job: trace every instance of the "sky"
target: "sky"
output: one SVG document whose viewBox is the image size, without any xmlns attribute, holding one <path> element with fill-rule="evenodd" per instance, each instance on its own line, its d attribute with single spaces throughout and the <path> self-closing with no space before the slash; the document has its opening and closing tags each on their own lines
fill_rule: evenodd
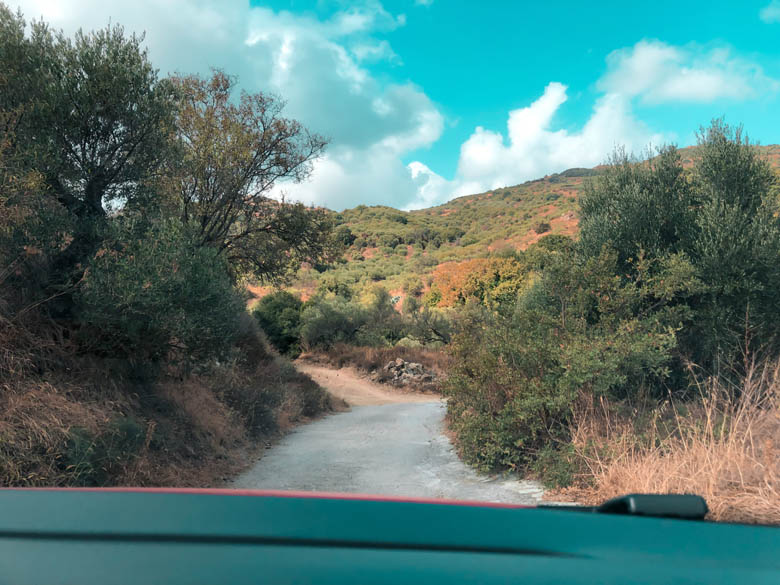
<svg viewBox="0 0 780 585">
<path fill-rule="evenodd" d="M 21 9 L 28 19 L 42 18 L 67 34 L 120 22 L 129 31 L 144 32 L 151 59 L 162 75 L 177 72 L 207 74 L 212 66 L 236 75 L 243 90 L 276 93 L 286 101 L 285 113 L 331 141 L 325 155 L 315 163 L 311 178 L 303 183 L 277 185 L 275 195 L 340 210 L 362 204 L 414 209 L 443 203 L 454 197 L 512 185 L 573 167 L 589 167 L 602 163 L 617 145 L 639 154 L 652 144 L 695 145 L 697 128 L 722 115 L 730 124 L 742 123 L 751 139 L 766 145 L 780 142 L 780 0 L 613 2 L 551 2 L 447 0 L 296 0 L 263 2 L 254 0 L 2 0 Z"/>
</svg>

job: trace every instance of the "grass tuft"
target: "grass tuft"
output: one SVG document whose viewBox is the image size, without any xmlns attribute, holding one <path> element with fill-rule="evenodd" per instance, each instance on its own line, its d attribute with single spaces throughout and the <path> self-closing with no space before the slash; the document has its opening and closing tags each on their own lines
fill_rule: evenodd
<svg viewBox="0 0 780 585">
<path fill-rule="evenodd" d="M 553 498 L 570 497 L 587 504 L 596 504 L 609 498 L 628 493 L 695 493 L 706 498 L 710 509 L 708 518 L 714 521 L 780 524 L 780 362 L 772 364 L 750 364 L 740 386 L 734 389 L 721 378 L 696 379 L 700 400 L 692 404 L 668 404 L 650 412 L 616 413 L 616 408 L 604 399 L 580 400 L 572 426 L 574 450 L 581 470 L 574 487 L 549 494 Z"/>
</svg>

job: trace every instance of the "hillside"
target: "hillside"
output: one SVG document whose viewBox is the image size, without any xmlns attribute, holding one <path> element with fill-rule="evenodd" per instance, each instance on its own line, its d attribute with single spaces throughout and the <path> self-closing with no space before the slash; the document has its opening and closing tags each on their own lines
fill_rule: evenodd
<svg viewBox="0 0 780 585">
<path fill-rule="evenodd" d="M 360 206 L 335 214 L 343 241 L 349 245 L 343 258 L 332 267 L 302 267 L 292 289 L 306 299 L 323 283 L 330 288 L 367 282 L 380 282 L 395 296 L 403 298 L 409 290 L 426 291 L 435 278 L 434 271 L 438 265 L 457 262 L 509 250 L 523 250 L 547 234 L 575 236 L 578 228 L 577 203 L 586 182 L 600 172 L 596 169 L 575 168 L 524 183 L 457 198 L 439 206 L 408 212 L 384 206 Z M 776 169 L 780 169 L 780 144 L 757 147 Z M 691 166 L 697 147 L 681 148 L 684 166 Z M 255 294 L 260 296 L 269 289 L 252 287 Z"/>
</svg>

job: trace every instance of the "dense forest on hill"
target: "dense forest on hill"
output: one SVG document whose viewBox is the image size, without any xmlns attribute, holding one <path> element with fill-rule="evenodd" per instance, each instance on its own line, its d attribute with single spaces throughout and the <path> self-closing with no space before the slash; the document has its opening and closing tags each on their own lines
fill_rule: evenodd
<svg viewBox="0 0 780 585">
<path fill-rule="evenodd" d="M 331 286 L 334 281 L 352 286 L 361 286 L 367 282 L 379 282 L 396 296 L 404 299 L 411 282 L 418 276 L 426 292 L 436 277 L 436 266 L 448 264 L 439 271 L 458 271 L 457 264 L 463 261 L 525 249 L 547 235 L 577 236 L 579 220 L 579 200 L 588 181 L 604 171 L 603 166 L 592 169 L 575 168 L 521 184 L 457 198 L 435 207 L 411 211 L 403 211 L 384 206 L 360 206 L 333 214 L 339 240 L 347 246 L 345 254 L 336 263 L 325 266 L 305 266 L 290 289 L 307 299 L 319 286 Z M 780 145 L 754 146 L 773 168 L 780 169 Z M 680 149 L 681 163 L 688 173 L 691 169 L 698 146 Z"/>
</svg>

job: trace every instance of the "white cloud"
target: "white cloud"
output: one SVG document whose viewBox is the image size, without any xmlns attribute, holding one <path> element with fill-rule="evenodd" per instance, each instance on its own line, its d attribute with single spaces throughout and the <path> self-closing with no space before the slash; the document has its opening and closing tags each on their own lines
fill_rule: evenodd
<svg viewBox="0 0 780 585">
<path fill-rule="evenodd" d="M 354 3 L 327 19 L 251 6 L 246 1 L 222 2 L 218 0 L 137 0 L 131 3 L 101 0 L 73 0 L 65 11 L 61 3 L 48 0 L 23 0 L 19 3 L 27 18 L 43 18 L 69 34 L 81 27 L 87 30 L 102 27 L 110 21 L 122 23 L 128 31 L 146 31 L 146 42 L 154 63 L 164 72 L 208 72 L 208 66 L 217 66 L 239 76 L 242 86 L 251 91 L 272 91 L 287 100 L 286 114 L 302 121 L 307 127 L 332 139 L 326 157 L 317 163 L 311 182 L 281 186 L 292 198 L 335 208 L 350 207 L 362 202 L 389 203 L 404 207 L 417 196 L 417 186 L 399 157 L 412 150 L 430 145 L 440 137 L 444 123 L 442 115 L 422 90 L 411 83 L 388 83 L 377 80 L 362 64 L 381 59 L 398 59 L 389 43 L 375 36 L 405 25 L 405 15 L 392 15 L 376 0 Z"/>
<path fill-rule="evenodd" d="M 638 96 L 644 103 L 653 104 L 668 102 L 692 102 L 705 103 L 724 98 L 738 100 L 753 97 L 767 90 L 777 89 L 777 82 L 766 77 L 759 66 L 731 55 L 728 49 L 719 48 L 705 51 L 694 45 L 679 47 L 653 40 L 643 40 L 633 46 L 614 51 L 607 56 L 608 71 L 598 84 L 599 88 L 605 91 L 631 97 Z"/>
<path fill-rule="evenodd" d="M 606 94 L 598 100 L 588 121 L 579 131 L 553 130 L 553 116 L 567 99 L 567 86 L 553 81 L 545 89 L 543 94 L 529 106 L 511 111 L 508 118 L 506 138 L 500 133 L 478 127 L 462 145 L 456 176 L 452 181 L 447 181 L 420 163 L 410 163 L 409 168 L 420 187 L 420 206 L 441 202 L 452 196 L 458 196 L 515 184 L 575 166 L 594 166 L 602 162 L 615 145 L 625 145 L 630 149 L 639 150 L 651 143 L 661 143 L 665 137 L 651 131 L 633 116 L 628 99 L 617 94 Z"/>
<path fill-rule="evenodd" d="M 773 0 L 760 11 L 760 16 L 761 20 L 767 23 L 771 23 L 780 22 L 780 0 Z"/>
<path fill-rule="evenodd" d="M 419 197 L 412 205 L 422 207 L 458 196 L 515 184 L 574 166 L 593 166 L 602 162 L 618 144 L 638 153 L 650 144 L 659 144 L 674 138 L 651 130 L 634 115 L 632 104 L 636 101 L 649 105 L 674 102 L 704 103 L 719 99 L 744 100 L 778 90 L 778 82 L 766 76 L 759 66 L 731 55 L 728 49 L 703 50 L 693 45 L 678 47 L 655 41 L 642 40 L 633 46 L 612 52 L 607 58 L 607 71 L 596 85 L 603 93 L 597 100 L 587 122 L 577 132 L 554 128 L 554 115 L 567 99 L 567 86 L 557 82 L 549 83 L 541 96 L 529 106 L 509 112 L 506 134 L 478 127 L 462 145 L 456 175 L 451 181 L 445 179 L 420 162 L 410 163 L 409 169 L 418 184 Z"/>
<path fill-rule="evenodd" d="M 505 134 L 479 126 L 461 146 L 456 175 L 447 180 L 419 160 L 404 166 L 402 156 L 435 143 L 443 132 L 444 118 L 422 89 L 411 82 L 389 83 L 374 76 L 368 65 L 378 60 L 401 61 L 381 34 L 405 26 L 406 16 L 390 14 L 377 0 L 354 3 L 327 19 L 251 6 L 244 0 L 136 0 L 131 3 L 118 0 L 72 0 L 65 10 L 60 0 L 22 0 L 18 3 L 27 17 L 41 17 L 70 34 L 81 27 L 88 30 L 119 21 L 130 31 L 145 31 L 151 58 L 162 72 L 207 72 L 212 65 L 239 76 L 245 89 L 278 92 L 287 102 L 286 113 L 332 139 L 326 156 L 316 164 L 311 181 L 282 187 L 293 198 L 338 209 L 362 203 L 383 203 L 405 208 L 432 206 L 456 196 L 517 183 L 574 166 L 598 165 L 616 144 L 637 150 L 664 138 L 637 119 L 632 109 L 633 103 L 706 102 L 716 99 L 744 99 L 777 89 L 778 83 L 764 75 L 760 68 L 721 49 L 704 50 L 694 45 L 673 46 L 657 41 L 643 41 L 608 55 L 606 73 L 596 84 L 601 92 L 587 121 L 577 130 L 556 129 L 555 115 L 568 98 L 566 85 L 552 81 L 532 104 L 509 112 Z M 762 10 L 762 19 L 773 19 L 777 0 Z"/>
<path fill-rule="evenodd" d="M 390 45 L 386 40 L 373 43 L 360 43 L 352 46 L 351 50 L 359 62 L 372 62 L 386 60 L 397 64 L 401 64 L 400 58 L 392 49 Z"/>
</svg>

